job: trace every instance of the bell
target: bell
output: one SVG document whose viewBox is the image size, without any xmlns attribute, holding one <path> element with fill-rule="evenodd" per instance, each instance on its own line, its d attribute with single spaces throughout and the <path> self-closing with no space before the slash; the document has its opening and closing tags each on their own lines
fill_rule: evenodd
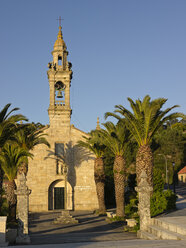
<svg viewBox="0 0 186 248">
<path fill-rule="evenodd" d="M 62 91 L 60 90 L 58 90 L 57 98 L 63 98 L 62 93 Z"/>
</svg>

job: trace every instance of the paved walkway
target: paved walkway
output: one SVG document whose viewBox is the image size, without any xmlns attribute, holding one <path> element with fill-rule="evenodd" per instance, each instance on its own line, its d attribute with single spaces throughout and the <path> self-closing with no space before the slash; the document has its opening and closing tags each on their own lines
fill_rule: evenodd
<svg viewBox="0 0 186 248">
<path fill-rule="evenodd" d="M 28 248 L 100 248 L 104 247 L 115 248 L 180 248 L 186 248 L 186 240 L 177 241 L 175 240 L 143 240 L 137 239 L 135 234 L 131 233 L 124 233 L 122 225 L 107 224 L 103 217 L 98 217 L 93 215 L 89 212 L 74 212 L 74 214 L 80 223 L 76 225 L 61 226 L 52 224 L 53 219 L 59 215 L 59 212 L 50 212 L 52 213 L 38 214 L 31 215 L 32 219 L 30 229 L 30 234 L 32 243 Z M 177 202 L 177 210 L 173 212 L 166 215 L 161 216 L 160 218 L 164 218 L 169 222 L 178 224 L 182 227 L 186 228 L 186 201 L 183 197 L 179 196 Z M 27 246 L 11 246 L 17 248 L 22 248 Z"/>
<path fill-rule="evenodd" d="M 37 245 L 40 244 L 56 244 L 71 243 L 99 241 L 110 241 L 136 239 L 136 233 L 127 233 L 123 232 L 123 225 L 125 224 L 119 222 L 110 224 L 105 221 L 105 217 L 100 217 L 95 215 L 89 211 L 76 211 L 71 213 L 75 218 L 79 220 L 79 224 L 70 224 L 66 225 L 58 224 L 53 224 L 53 220 L 59 216 L 61 212 L 57 212 L 51 211 L 53 212 L 41 213 L 37 213 L 31 214 L 31 216 L 29 228 L 30 232 L 31 244 Z"/>
<path fill-rule="evenodd" d="M 139 240 L 126 240 L 112 241 L 92 242 L 85 242 L 77 243 L 57 244 L 34 245 L 24 246 L 12 246 L 12 248 L 106 248 L 104 247 L 111 248 L 140 248 L 138 247 L 145 248 L 186 248 L 186 241 L 165 240 L 154 240 L 156 241 L 148 240 L 141 240 L 137 239 Z"/>
</svg>

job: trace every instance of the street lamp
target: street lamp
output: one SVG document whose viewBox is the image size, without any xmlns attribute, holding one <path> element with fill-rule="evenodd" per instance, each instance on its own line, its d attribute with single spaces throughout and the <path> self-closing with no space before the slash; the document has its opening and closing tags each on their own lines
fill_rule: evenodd
<svg viewBox="0 0 186 248">
<path fill-rule="evenodd" d="M 165 161 L 166 171 L 166 180 L 167 188 L 169 188 L 168 179 L 168 175 L 167 162 L 167 157 L 163 154 L 158 154 L 160 157 L 160 155 L 164 157 Z"/>
</svg>

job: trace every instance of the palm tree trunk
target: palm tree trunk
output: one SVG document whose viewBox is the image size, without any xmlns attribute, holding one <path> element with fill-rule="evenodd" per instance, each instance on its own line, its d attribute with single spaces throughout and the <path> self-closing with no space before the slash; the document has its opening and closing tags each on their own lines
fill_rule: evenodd
<svg viewBox="0 0 186 248">
<path fill-rule="evenodd" d="M 104 192 L 105 182 L 105 177 L 104 168 L 103 159 L 101 158 L 97 158 L 95 159 L 94 168 L 94 175 L 96 187 L 97 194 L 99 207 L 99 214 L 105 214 L 106 212 Z"/>
<path fill-rule="evenodd" d="M 153 156 L 152 151 L 149 145 L 145 144 L 147 145 L 140 146 L 137 153 L 136 160 L 136 171 L 137 181 L 137 185 L 139 185 L 141 174 L 143 170 L 145 171 L 147 175 L 147 179 L 150 186 L 153 186 Z"/>
<path fill-rule="evenodd" d="M 125 187 L 124 183 L 125 175 L 125 161 L 124 157 L 120 155 L 116 155 L 114 163 L 113 171 L 114 175 L 115 190 L 116 208 L 116 215 L 120 217 L 124 217 L 125 216 L 124 203 L 124 191 Z"/>
<path fill-rule="evenodd" d="M 9 220 L 11 221 L 15 221 L 16 219 L 16 196 L 14 192 L 15 188 L 16 190 L 16 185 L 14 180 L 12 181 L 8 181 L 6 190 L 6 194 L 7 200 L 9 204 Z"/>
</svg>

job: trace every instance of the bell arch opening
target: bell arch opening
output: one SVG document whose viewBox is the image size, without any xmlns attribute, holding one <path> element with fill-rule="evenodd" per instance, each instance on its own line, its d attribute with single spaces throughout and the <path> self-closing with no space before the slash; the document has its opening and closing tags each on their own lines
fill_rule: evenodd
<svg viewBox="0 0 186 248">
<path fill-rule="evenodd" d="M 66 85 L 61 81 L 57 81 L 54 86 L 55 90 L 55 105 L 58 106 L 65 106 L 65 91 Z"/>
<path fill-rule="evenodd" d="M 62 56 L 58 56 L 58 65 L 61 66 L 62 66 Z"/>
</svg>

